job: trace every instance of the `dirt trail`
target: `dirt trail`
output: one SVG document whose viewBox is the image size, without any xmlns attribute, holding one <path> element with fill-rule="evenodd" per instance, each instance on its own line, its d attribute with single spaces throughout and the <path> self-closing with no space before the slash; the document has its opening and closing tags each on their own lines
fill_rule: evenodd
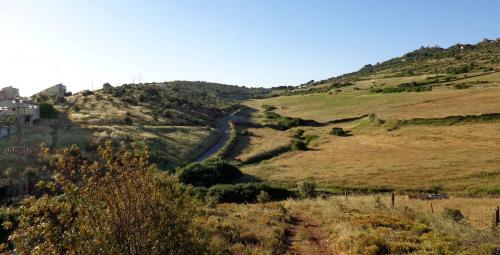
<svg viewBox="0 0 500 255">
<path fill-rule="evenodd" d="M 338 253 L 331 242 L 327 231 L 323 229 L 321 225 L 311 217 L 304 214 L 304 213 L 297 211 L 292 211 L 291 213 L 292 225 L 288 231 L 289 240 L 288 238 L 289 251 L 286 254 L 295 255 L 337 255 Z"/>
</svg>

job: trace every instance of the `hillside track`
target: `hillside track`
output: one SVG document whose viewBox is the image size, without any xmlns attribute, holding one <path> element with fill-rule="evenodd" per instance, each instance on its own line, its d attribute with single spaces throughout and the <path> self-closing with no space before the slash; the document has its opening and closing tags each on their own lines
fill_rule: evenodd
<svg viewBox="0 0 500 255">
<path fill-rule="evenodd" d="M 315 220 L 311 217 L 299 211 L 291 211 L 291 225 L 287 232 L 288 238 L 288 246 L 289 248 L 286 254 L 293 255 L 335 255 L 339 254 L 334 246 L 331 242 L 328 232 Z"/>
</svg>

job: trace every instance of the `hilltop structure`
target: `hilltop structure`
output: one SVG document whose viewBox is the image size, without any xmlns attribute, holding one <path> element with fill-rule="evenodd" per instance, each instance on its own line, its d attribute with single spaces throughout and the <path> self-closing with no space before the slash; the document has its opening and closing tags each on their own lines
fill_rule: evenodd
<svg viewBox="0 0 500 255">
<path fill-rule="evenodd" d="M 19 89 L 9 86 L 10 87 L 5 87 L 0 90 L 0 100 L 12 100 L 18 98 L 20 94 L 19 93 Z"/>
<path fill-rule="evenodd" d="M 34 122 L 40 118 L 40 111 L 38 105 L 34 104 L 29 100 L 25 98 L 20 98 L 18 89 L 11 86 L 4 88 L 0 90 L 0 137 L 6 136 L 16 131 L 18 127 L 27 126 L 31 126 Z"/>
<path fill-rule="evenodd" d="M 61 83 L 48 88 L 38 93 L 38 94 L 42 94 L 53 97 L 63 97 L 67 94 L 67 90 L 66 86 Z"/>
</svg>

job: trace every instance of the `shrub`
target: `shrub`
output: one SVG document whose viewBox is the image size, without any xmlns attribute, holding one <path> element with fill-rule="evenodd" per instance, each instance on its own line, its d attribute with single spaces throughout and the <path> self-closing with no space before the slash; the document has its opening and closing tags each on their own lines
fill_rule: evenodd
<svg viewBox="0 0 500 255">
<path fill-rule="evenodd" d="M 80 112 L 81 109 L 80 106 L 79 106 L 75 104 L 72 108 L 73 108 L 73 111 L 78 112 Z"/>
<path fill-rule="evenodd" d="M 201 163 L 197 163 L 191 164 L 181 169 L 179 173 L 179 180 L 186 184 L 190 184 L 196 186 L 203 186 L 208 187 L 212 186 L 216 184 L 225 184 L 230 183 L 241 177 L 243 175 L 241 171 L 235 166 L 228 163 L 222 160 L 216 159 L 218 160 L 209 160 L 205 162 Z"/>
<path fill-rule="evenodd" d="M 276 109 L 276 107 L 271 105 L 262 105 L 262 108 L 267 112 L 268 112 L 272 111 Z"/>
<path fill-rule="evenodd" d="M 338 136 L 343 136 L 341 137 L 347 136 L 347 133 L 341 128 L 337 127 L 333 127 L 330 132 L 331 135 Z"/>
<path fill-rule="evenodd" d="M 316 183 L 311 181 L 306 181 L 301 184 L 299 188 L 299 193 L 302 198 L 312 198 L 316 197 L 317 193 L 316 188 Z"/>
<path fill-rule="evenodd" d="M 460 83 L 462 84 L 456 84 L 452 86 L 456 89 L 466 89 L 472 86 L 468 84 Z"/>
<path fill-rule="evenodd" d="M 280 117 L 279 118 L 278 125 L 283 129 L 285 130 L 301 125 L 302 121 L 302 120 L 298 118 Z"/>
<path fill-rule="evenodd" d="M 265 114 L 266 118 L 271 119 L 275 119 L 280 117 L 280 115 L 274 112 L 272 112 L 266 111 Z"/>
<path fill-rule="evenodd" d="M 126 116 L 123 120 L 126 125 L 131 125 L 133 124 L 133 120 L 132 120 L 131 116 Z"/>
<path fill-rule="evenodd" d="M 291 149 L 293 151 L 303 151 L 307 150 L 307 146 L 306 142 L 297 139 L 292 142 Z"/>
<path fill-rule="evenodd" d="M 111 94 L 113 90 L 113 86 L 112 85 L 108 83 L 104 83 L 102 87 L 103 92 L 106 94 Z"/>
<path fill-rule="evenodd" d="M 302 139 L 302 137 L 305 132 L 305 130 L 301 129 L 297 129 L 294 134 L 294 138 L 298 139 Z"/>
<path fill-rule="evenodd" d="M 57 111 L 52 104 L 48 103 L 43 103 L 39 105 L 40 115 L 41 118 L 54 118 L 58 116 L 58 112 Z"/>
<path fill-rule="evenodd" d="M 54 186 L 65 193 L 61 196 L 53 196 L 45 195 L 39 198 L 31 197 L 24 200 L 19 208 L 18 227 L 10 237 L 18 254 L 65 254 L 69 252 L 75 254 L 202 254 L 206 246 L 200 227 L 195 220 L 199 215 L 197 205 L 185 188 L 172 177 L 159 173 L 155 167 L 149 165 L 147 158 L 148 152 L 137 145 L 116 149 L 109 141 L 98 149 L 99 160 L 90 161 L 83 156 L 78 148 L 65 149 L 59 153 L 55 169 Z"/>
<path fill-rule="evenodd" d="M 234 184 L 236 185 L 223 184 L 215 185 L 210 188 L 207 193 L 207 200 L 213 201 L 217 203 L 252 203 L 257 201 L 257 198 L 261 192 L 261 191 L 265 191 L 269 196 L 270 200 L 280 200 L 288 198 L 294 195 L 293 193 L 283 188 L 270 186 L 266 184 L 258 183 L 252 183 L 248 184 Z"/>
<path fill-rule="evenodd" d="M 444 208 L 443 216 L 456 222 L 462 222 L 465 218 L 465 217 L 459 209 L 448 208 Z"/>
<path fill-rule="evenodd" d="M 304 139 L 302 139 L 307 145 L 316 139 L 320 137 L 317 135 L 308 135 L 302 138 Z"/>
<path fill-rule="evenodd" d="M 262 203 L 267 203 L 271 201 L 271 199 L 269 195 L 266 191 L 262 190 L 257 197 L 257 202 Z"/>
<path fill-rule="evenodd" d="M 16 221 L 15 220 L 11 214 L 7 212 L 7 208 L 0 208 L 0 246 L 7 243 L 9 235 L 12 233 L 12 223 Z"/>
</svg>

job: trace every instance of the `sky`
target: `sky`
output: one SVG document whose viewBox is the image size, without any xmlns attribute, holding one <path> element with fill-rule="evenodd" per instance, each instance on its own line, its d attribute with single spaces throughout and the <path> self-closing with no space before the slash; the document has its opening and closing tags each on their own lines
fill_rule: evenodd
<svg viewBox="0 0 500 255">
<path fill-rule="evenodd" d="M 384 61 L 420 47 L 437 45 L 447 47 L 457 43 L 476 43 L 485 38 L 493 39 L 500 37 L 500 0 L 453 1 L 437 0 L 401 1 L 265 0 L 179 0 L 175 1 L 81 0 L 0 0 L 0 87 L 9 86 L 20 88 L 22 95 L 29 96 L 51 85 L 63 83 L 73 92 L 89 89 L 99 89 L 105 81 L 115 85 L 136 82 L 157 82 L 175 80 L 198 80 L 256 87 L 267 87 L 285 85 L 295 85 L 312 80 L 319 80 L 354 71 L 366 64 Z"/>
</svg>

